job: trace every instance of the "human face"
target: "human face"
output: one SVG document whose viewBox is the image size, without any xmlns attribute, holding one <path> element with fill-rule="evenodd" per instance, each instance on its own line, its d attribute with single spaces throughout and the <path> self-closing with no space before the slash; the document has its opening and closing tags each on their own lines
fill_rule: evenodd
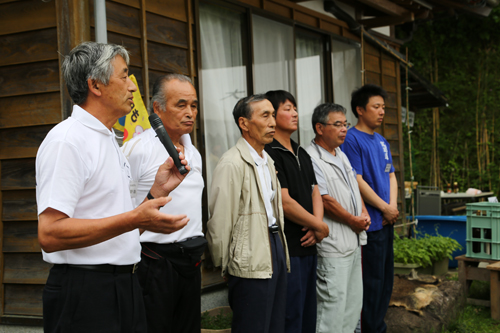
<svg viewBox="0 0 500 333">
<path fill-rule="evenodd" d="M 343 126 L 339 128 L 330 124 L 346 124 L 346 119 L 345 115 L 341 112 L 330 112 L 327 122 L 319 125 L 320 133 L 322 139 L 331 150 L 335 149 L 344 143 L 347 131 L 347 128 Z"/>
<path fill-rule="evenodd" d="M 358 119 L 362 121 L 366 126 L 373 130 L 381 125 L 385 114 L 385 102 L 382 96 L 372 96 L 369 100 L 365 108 L 357 107 Z"/>
<path fill-rule="evenodd" d="M 119 118 L 130 113 L 133 107 L 133 93 L 138 89 L 128 76 L 128 68 L 124 59 L 119 55 L 117 55 L 112 62 L 113 72 L 110 78 L 108 85 L 99 84 L 99 89 L 101 92 L 101 102 L 106 110 L 109 110 L 114 117 Z"/>
<path fill-rule="evenodd" d="M 296 131 L 298 126 L 298 117 L 297 108 L 288 100 L 281 104 L 276 112 L 276 127 L 281 130 L 287 132 L 292 133 Z"/>
<path fill-rule="evenodd" d="M 264 100 L 257 102 L 249 104 L 253 111 L 250 119 L 240 117 L 240 125 L 243 131 L 243 136 L 254 149 L 259 153 L 262 151 L 265 145 L 272 142 L 274 137 L 275 132 L 276 122 L 274 117 L 275 113 L 274 109 L 270 101 L 266 100 Z"/>
<path fill-rule="evenodd" d="M 179 139 L 182 135 L 190 133 L 193 129 L 198 111 L 198 101 L 196 91 L 192 84 L 174 79 L 164 84 L 162 89 L 166 90 L 166 101 L 165 110 L 162 110 L 155 105 L 154 109 L 155 111 L 161 119 L 167 131 L 172 138 Z"/>
</svg>

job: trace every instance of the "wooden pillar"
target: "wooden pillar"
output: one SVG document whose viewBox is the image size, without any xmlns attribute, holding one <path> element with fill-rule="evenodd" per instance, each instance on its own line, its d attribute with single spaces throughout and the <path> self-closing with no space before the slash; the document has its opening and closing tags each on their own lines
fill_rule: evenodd
<svg viewBox="0 0 500 333">
<path fill-rule="evenodd" d="M 141 0 L 141 41 L 142 61 L 143 87 L 143 92 L 145 104 L 147 109 L 149 109 L 150 103 L 150 93 L 149 89 L 150 85 L 149 78 L 148 48 L 147 35 L 146 7 L 146 0 Z"/>
<path fill-rule="evenodd" d="M 56 0 L 57 31 L 59 60 L 59 69 L 64 59 L 63 56 L 67 55 L 75 46 L 85 41 L 90 41 L 90 27 L 89 4 L 89 0 Z M 61 103 L 61 120 L 65 119 L 71 115 L 73 103 L 67 91 L 65 83 L 62 74 L 59 70 Z"/>
</svg>

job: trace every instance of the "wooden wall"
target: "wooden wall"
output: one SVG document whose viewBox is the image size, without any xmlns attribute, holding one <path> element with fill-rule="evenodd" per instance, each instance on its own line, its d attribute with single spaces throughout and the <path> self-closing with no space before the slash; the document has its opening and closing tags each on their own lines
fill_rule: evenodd
<svg viewBox="0 0 500 333">
<path fill-rule="evenodd" d="M 61 120 L 61 110 L 58 53 L 57 52 L 57 24 L 55 2 L 29 1 L 1 2 L 0 7 L 0 106 L 0 194 L 1 228 L 0 244 L 1 248 L 0 264 L 2 268 L 0 276 L 0 310 L 2 323 L 14 321 L 17 315 L 32 316 L 40 316 L 42 312 L 41 299 L 42 291 L 50 266 L 43 262 L 37 238 L 37 219 L 35 193 L 35 158 L 38 147 L 49 130 Z"/>
<path fill-rule="evenodd" d="M 398 181 L 398 208 L 400 212 L 400 217 L 404 218 L 405 207 L 404 188 L 404 159 L 401 114 L 400 68 L 398 60 L 390 56 L 385 52 L 373 46 L 365 41 L 363 47 L 364 52 L 365 82 L 381 86 L 388 92 L 388 99 L 384 102 L 386 103 L 385 116 L 382 125 L 377 131 L 387 139 L 389 143 L 395 169 L 395 174 Z"/>
</svg>

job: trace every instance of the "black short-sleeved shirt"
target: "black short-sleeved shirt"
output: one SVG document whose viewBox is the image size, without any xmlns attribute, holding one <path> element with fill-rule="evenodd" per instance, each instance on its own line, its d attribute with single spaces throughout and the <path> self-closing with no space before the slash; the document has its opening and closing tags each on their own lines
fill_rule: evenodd
<svg viewBox="0 0 500 333">
<path fill-rule="evenodd" d="M 293 153 L 287 149 L 276 140 L 274 139 L 272 143 L 266 145 L 265 150 L 271 156 L 274 161 L 281 187 L 288 189 L 290 197 L 297 201 L 300 205 L 310 213 L 313 214 L 312 193 L 315 185 L 317 184 L 311 159 L 309 155 L 305 150 L 291 139 L 292 147 L 295 153 Z M 295 223 L 287 219 L 285 213 L 285 235 L 287 240 L 290 256 L 304 256 L 317 254 L 316 246 L 302 247 L 300 240 L 306 232 L 302 231 L 303 226 Z"/>
</svg>

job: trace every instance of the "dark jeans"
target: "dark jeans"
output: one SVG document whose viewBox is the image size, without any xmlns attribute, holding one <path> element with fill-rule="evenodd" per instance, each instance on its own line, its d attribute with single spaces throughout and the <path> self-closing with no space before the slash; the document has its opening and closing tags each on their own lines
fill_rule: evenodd
<svg viewBox="0 0 500 333">
<path fill-rule="evenodd" d="M 367 245 L 362 247 L 363 294 L 362 325 L 362 333 L 379 333 L 386 332 L 387 326 L 384 320 L 389 304 L 392 293 L 394 274 L 394 258 L 393 247 L 394 229 L 392 225 L 388 225 L 377 231 L 367 233 L 368 236 Z"/>
<path fill-rule="evenodd" d="M 249 333 L 285 333 L 286 283 L 286 259 L 284 250 L 278 233 L 270 233 L 271 247 L 273 263 L 273 274 L 271 279 L 251 279 L 229 276 L 229 294 L 228 292 L 229 303 L 233 312 L 232 333 L 238 333 L 244 332 Z"/>
<path fill-rule="evenodd" d="M 316 328 L 317 308 L 316 294 L 317 264 L 317 255 L 310 255 L 299 257 L 290 257 L 291 273 L 286 274 L 288 283 L 287 288 L 286 330 L 286 333 L 304 333 L 315 332 Z"/>
<path fill-rule="evenodd" d="M 107 333 L 138 332 L 146 332 L 146 316 L 140 288 L 136 275 L 131 273 L 104 273 L 68 267 L 67 265 L 55 265 L 51 270 L 43 292 L 43 308 L 44 332 L 78 333 L 99 332 Z"/>
<path fill-rule="evenodd" d="M 200 265 L 196 265 L 188 255 L 183 255 L 179 249 L 170 244 L 160 244 L 144 243 L 141 255 L 141 260 L 137 273 L 143 292 L 149 333 L 190 333 L 200 333 L 201 291 L 201 278 Z M 154 251 L 153 255 L 146 255 L 152 253 L 145 251 L 144 244 Z"/>
</svg>

